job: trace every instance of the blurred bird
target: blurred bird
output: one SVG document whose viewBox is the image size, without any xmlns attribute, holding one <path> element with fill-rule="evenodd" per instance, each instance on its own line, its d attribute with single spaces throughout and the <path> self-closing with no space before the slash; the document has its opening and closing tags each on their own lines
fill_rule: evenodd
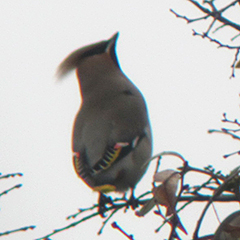
<svg viewBox="0 0 240 240">
<path fill-rule="evenodd" d="M 71 53 L 59 66 L 57 72 L 58 77 L 63 77 L 71 70 L 76 69 L 82 101 L 79 112 L 77 113 L 73 129 L 72 143 L 73 157 L 73 162 L 76 173 L 90 188 L 100 193 L 99 202 L 101 205 L 108 198 L 103 194 L 113 191 L 120 192 L 124 192 L 131 188 L 132 194 L 131 199 L 134 199 L 133 190 L 145 172 L 148 166 L 147 162 L 151 156 L 152 148 L 152 140 L 150 126 L 145 102 L 142 95 L 136 87 L 124 74 L 120 68 L 115 51 L 116 43 L 118 36 L 118 32 L 108 40 L 98 42 L 79 49 Z"/>
</svg>

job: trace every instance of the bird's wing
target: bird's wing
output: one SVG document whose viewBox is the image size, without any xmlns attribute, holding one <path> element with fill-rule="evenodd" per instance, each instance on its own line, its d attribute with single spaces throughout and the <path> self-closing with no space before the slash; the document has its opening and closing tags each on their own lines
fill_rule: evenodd
<svg viewBox="0 0 240 240">
<path fill-rule="evenodd" d="M 118 98 L 113 105 L 106 108 L 101 108 L 89 110 L 89 107 L 86 108 L 88 112 L 85 112 L 85 108 L 83 106 L 76 119 L 74 133 L 73 152 L 85 152 L 84 155 L 87 164 L 91 169 L 91 173 L 97 173 L 110 167 L 114 162 L 118 161 L 130 153 L 139 143 L 146 133 L 145 130 L 148 123 L 145 105 L 143 110 L 138 107 L 139 99 L 131 99 L 130 103 L 125 98 L 121 99 Z M 139 103 L 144 104 L 144 101 Z M 94 111 L 94 114 L 90 113 Z"/>
</svg>

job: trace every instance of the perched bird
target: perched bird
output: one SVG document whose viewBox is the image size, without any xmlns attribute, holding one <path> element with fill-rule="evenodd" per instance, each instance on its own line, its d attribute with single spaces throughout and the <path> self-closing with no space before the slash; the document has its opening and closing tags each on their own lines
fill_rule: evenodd
<svg viewBox="0 0 240 240">
<path fill-rule="evenodd" d="M 152 148 L 152 140 L 150 126 L 145 102 L 142 95 L 136 87 L 124 74 L 120 68 L 115 51 L 116 43 L 118 36 L 118 32 L 108 40 L 98 42 L 79 49 L 71 53 L 60 65 L 57 72 L 58 76 L 62 77 L 70 71 L 76 69 L 82 101 L 79 112 L 77 113 L 73 129 L 72 143 L 73 157 L 73 162 L 76 173 L 85 183 L 95 191 L 100 192 L 100 199 L 106 193 L 113 191 L 124 192 L 129 189 L 133 190 L 147 169 L 148 164 L 147 162 L 151 156 Z"/>
</svg>

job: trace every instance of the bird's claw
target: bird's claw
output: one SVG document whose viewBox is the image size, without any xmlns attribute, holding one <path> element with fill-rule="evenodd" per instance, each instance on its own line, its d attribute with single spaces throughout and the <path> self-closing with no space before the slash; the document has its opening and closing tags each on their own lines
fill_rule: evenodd
<svg viewBox="0 0 240 240">
<path fill-rule="evenodd" d="M 112 197 L 109 197 L 101 193 L 100 194 L 98 204 L 98 211 L 101 217 L 104 217 L 102 218 L 106 217 L 104 213 L 105 213 L 107 209 L 106 204 L 113 204 L 113 202 L 111 198 Z"/>
</svg>

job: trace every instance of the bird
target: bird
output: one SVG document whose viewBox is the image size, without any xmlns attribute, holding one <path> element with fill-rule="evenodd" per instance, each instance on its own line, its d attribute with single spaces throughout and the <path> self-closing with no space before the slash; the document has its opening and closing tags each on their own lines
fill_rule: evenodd
<svg viewBox="0 0 240 240">
<path fill-rule="evenodd" d="M 117 31 L 110 39 L 97 42 L 78 49 L 69 54 L 60 64 L 57 70 L 57 76 L 61 79 L 71 71 L 75 69 L 80 90 L 81 98 L 80 108 L 76 115 L 73 128 L 72 140 L 73 163 L 76 174 L 94 191 L 99 192 L 99 204 L 102 205 L 104 201 L 107 202 L 106 194 L 113 192 L 126 193 L 130 188 L 132 192 L 131 199 L 134 199 L 134 191 L 135 187 L 147 170 L 152 152 L 152 136 L 149 118 L 146 103 L 142 94 L 138 89 L 126 76 L 121 69 L 116 53 L 116 44 L 119 34 Z M 99 211 L 104 211 L 101 207 Z"/>
</svg>

